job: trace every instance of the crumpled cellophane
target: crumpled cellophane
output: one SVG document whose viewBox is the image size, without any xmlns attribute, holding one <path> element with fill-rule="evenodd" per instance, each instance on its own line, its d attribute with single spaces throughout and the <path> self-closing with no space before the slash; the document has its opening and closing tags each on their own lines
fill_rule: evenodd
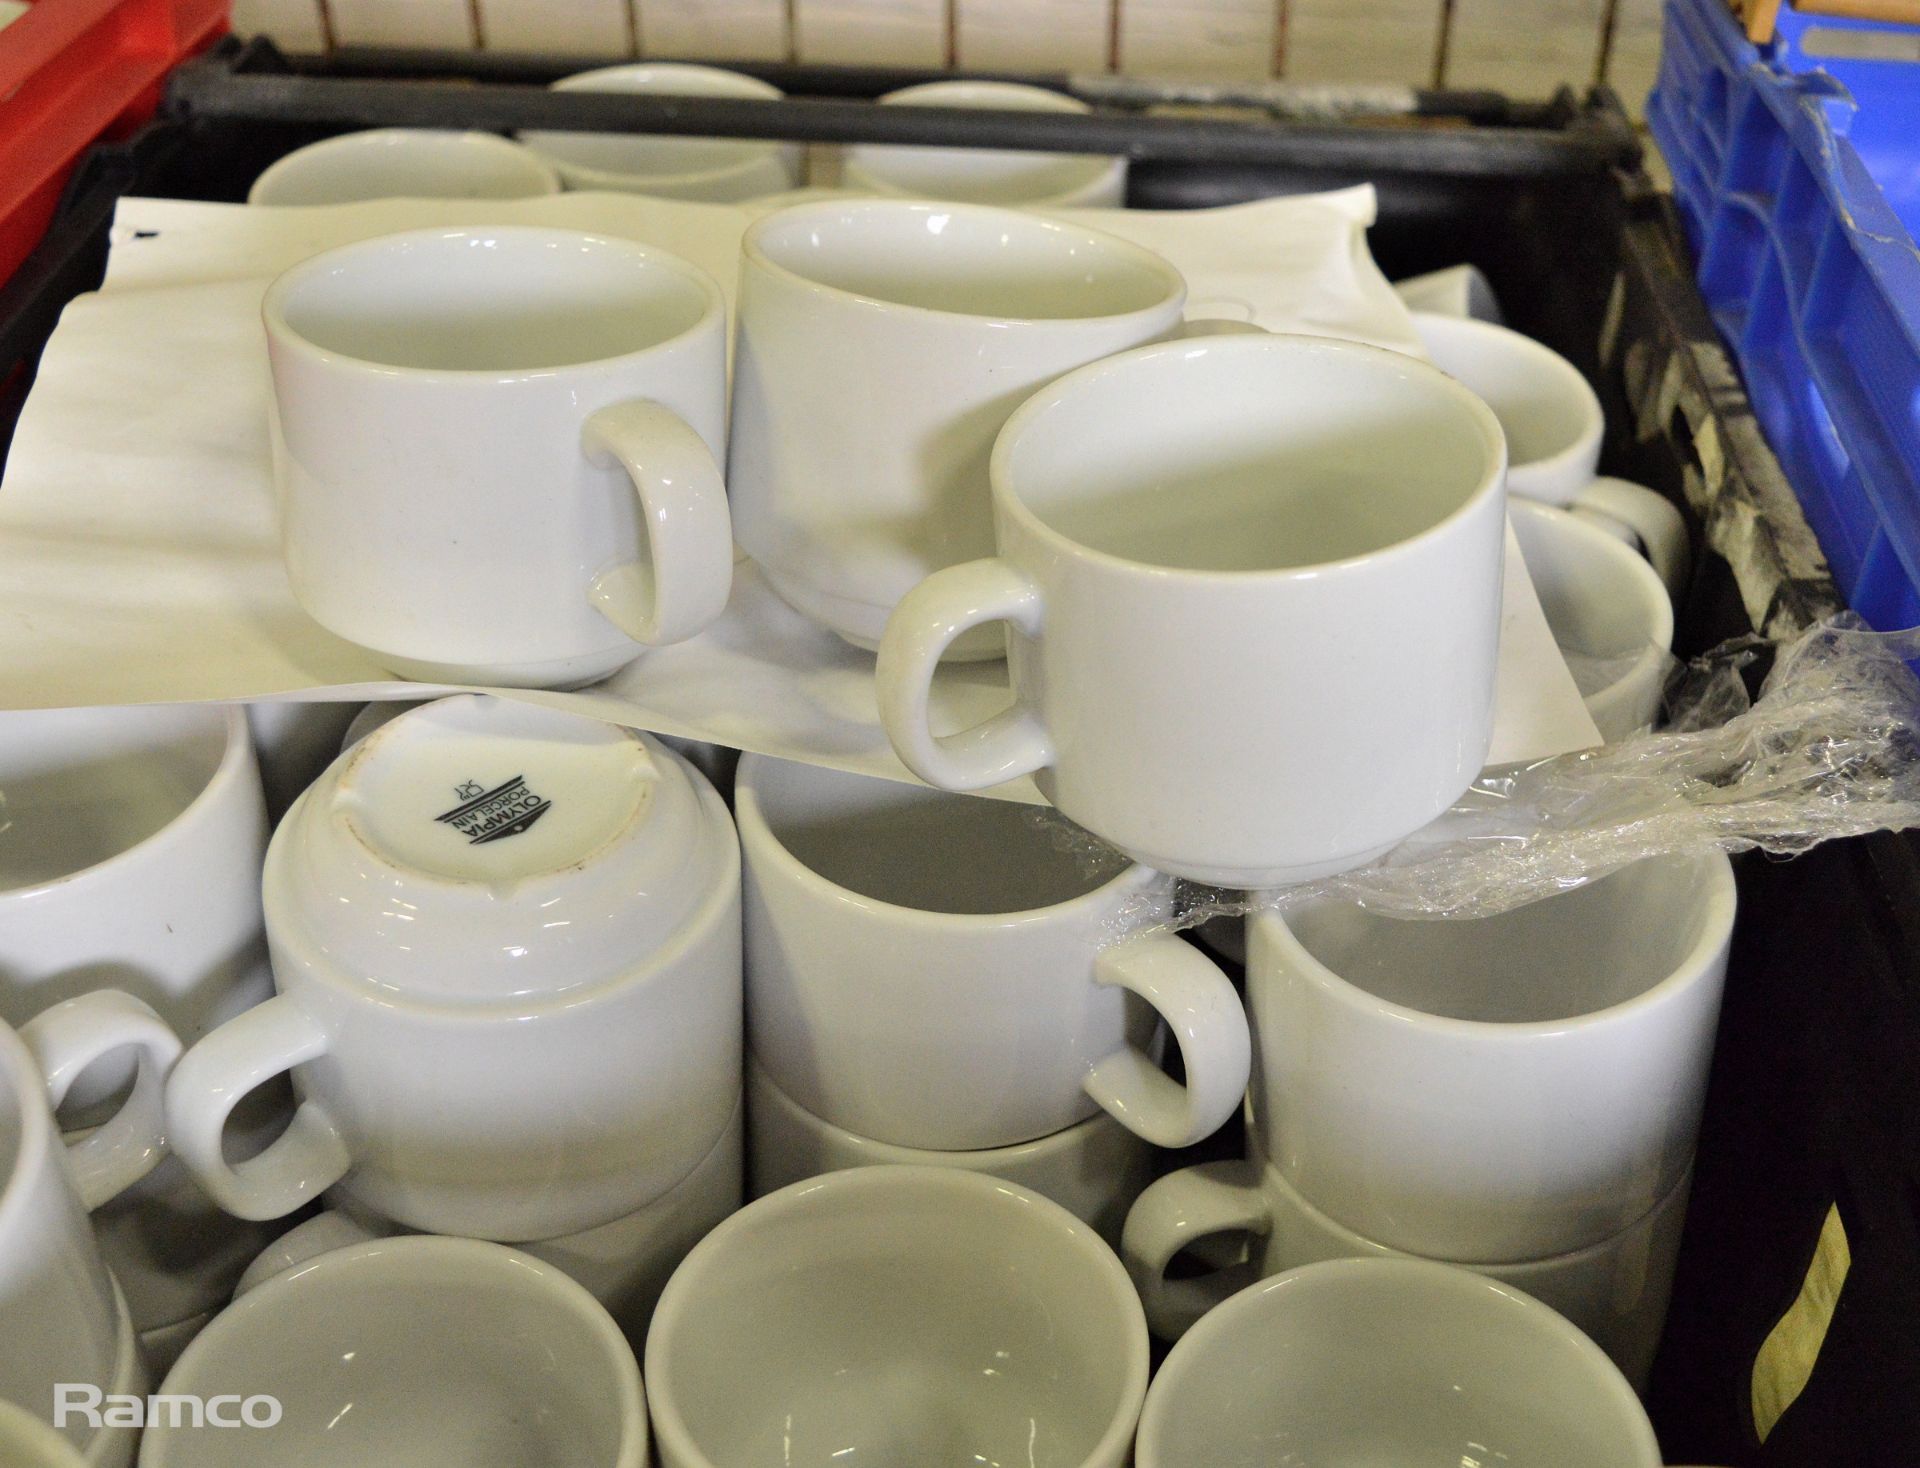
<svg viewBox="0 0 1920 1468">
<path fill-rule="evenodd" d="M 1747 636 L 1669 671 L 1665 725 L 1596 749 L 1484 772 L 1448 811 L 1372 865 L 1293 887 L 1248 893 L 1173 882 L 1143 894 L 1115 923 L 1115 938 L 1325 898 L 1351 901 L 1383 913 L 1411 917 L 1486 917 L 1583 884 L 1646 857 L 1722 850 L 1794 854 L 1831 839 L 1920 825 L 1920 683 L 1907 663 L 1920 656 L 1920 630 L 1883 634 L 1868 630 L 1853 614 L 1841 614 L 1780 645 Z M 1124 866 L 1123 856 L 1049 809 L 1034 814 L 1095 873 Z M 1743 673 L 1771 650 L 1775 658 L 1757 697 L 1750 697 Z"/>
</svg>

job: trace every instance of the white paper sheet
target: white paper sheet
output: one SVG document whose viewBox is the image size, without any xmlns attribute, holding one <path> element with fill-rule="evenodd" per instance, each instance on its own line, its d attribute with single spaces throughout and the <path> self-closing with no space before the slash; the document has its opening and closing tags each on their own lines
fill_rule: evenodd
<svg viewBox="0 0 1920 1468">
<path fill-rule="evenodd" d="M 334 244 L 434 222 L 522 221 L 568 225 L 645 238 L 703 264 L 731 291 L 738 240 L 752 209 L 580 193 L 514 204 L 417 201 L 274 210 L 153 200 L 124 201 L 104 290 L 71 304 L 46 351 L 0 486 L 0 709 L 200 700 L 418 697 L 429 689 L 392 680 L 363 653 L 314 624 L 295 603 L 282 572 L 273 517 L 266 429 L 268 381 L 257 310 L 268 279 L 286 266 Z M 870 658 L 789 611 L 742 560 L 728 614 L 696 640 L 652 652 L 590 692 L 514 694 L 645 728 L 904 780 L 877 721 Z M 1370 189 L 1177 214 L 1089 211 L 1089 216 L 1164 253 L 1188 275 L 1195 313 L 1411 347 L 1411 323 L 1364 248 Z M 1533 758 L 1598 742 L 1510 538 L 1494 762 Z M 935 690 L 936 726 L 962 728 L 1006 703 L 1003 664 L 943 668 Z M 1030 782 L 1018 781 L 998 793 L 1035 801 Z"/>
</svg>

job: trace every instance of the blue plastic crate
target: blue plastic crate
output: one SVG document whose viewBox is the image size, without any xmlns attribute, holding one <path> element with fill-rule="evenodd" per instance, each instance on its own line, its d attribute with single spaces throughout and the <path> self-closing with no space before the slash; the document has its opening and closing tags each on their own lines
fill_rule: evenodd
<svg viewBox="0 0 1920 1468">
<path fill-rule="evenodd" d="M 1741 366 L 1754 407 L 1853 608 L 1884 630 L 1920 624 L 1920 254 L 1910 230 L 1855 148 L 1863 107 L 1840 79 L 1827 73 L 1787 74 L 1749 43 L 1718 0 L 1668 0 L 1661 74 L 1648 103 L 1648 123 L 1672 170 L 1680 213 L 1695 249 L 1701 290 Z M 1915 69 L 1916 96 L 1904 106 L 1920 115 L 1920 69 Z M 1920 116 L 1906 147 L 1920 152 Z"/>
</svg>

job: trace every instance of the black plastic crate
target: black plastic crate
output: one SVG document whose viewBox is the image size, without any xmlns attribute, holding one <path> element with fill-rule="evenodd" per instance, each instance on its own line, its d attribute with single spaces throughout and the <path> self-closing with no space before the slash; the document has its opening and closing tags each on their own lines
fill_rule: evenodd
<svg viewBox="0 0 1920 1468">
<path fill-rule="evenodd" d="M 291 61 L 266 44 L 234 44 L 180 72 L 160 120 L 127 143 L 97 149 L 78 173 L 50 235 L 0 295 L 0 448 L 4 448 L 40 349 L 65 303 L 100 280 L 113 204 L 125 193 L 237 201 L 267 162 L 319 136 L 371 125 L 538 126 L 1127 152 L 1134 157 L 1129 202 L 1141 208 L 1198 207 L 1368 180 L 1380 190 L 1373 252 L 1391 277 L 1470 260 L 1489 274 L 1515 326 L 1565 353 L 1596 382 L 1610 419 L 1603 469 L 1654 486 L 1685 509 L 1701 554 L 1676 615 L 1676 651 L 1685 657 L 1752 630 L 1784 637 L 1840 606 L 1840 599 L 1693 281 L 1671 204 L 1648 183 L 1632 129 L 1609 93 L 1524 104 L 1486 93 L 1418 93 L 1400 116 L 1290 117 L 1284 87 L 1244 119 L 1145 116 L 1140 92 L 1108 79 L 1040 78 L 1103 104 L 1093 117 L 867 108 L 858 101 L 927 74 L 813 67 L 749 67 L 808 100 L 774 103 L 548 94 L 543 82 L 590 64 L 580 59 L 365 52 Z M 1914 1468 L 1920 1464 L 1920 845 L 1902 835 L 1834 842 L 1796 860 L 1739 859 L 1741 910 L 1672 1312 L 1647 1397 L 1669 1461 L 1741 1468 Z M 1752 1427 L 1755 1354 L 1799 1291 L 1830 1209 L 1845 1228 L 1852 1264 L 1811 1378 L 1763 1444 Z"/>
</svg>

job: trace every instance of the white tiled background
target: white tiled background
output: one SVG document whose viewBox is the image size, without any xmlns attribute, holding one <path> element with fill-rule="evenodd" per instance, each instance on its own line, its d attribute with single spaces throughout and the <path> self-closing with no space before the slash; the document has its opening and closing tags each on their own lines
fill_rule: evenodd
<svg viewBox="0 0 1920 1468">
<path fill-rule="evenodd" d="M 1118 70 L 1141 75 L 1284 79 L 1317 82 L 1370 80 L 1498 89 L 1520 96 L 1544 96 L 1560 83 L 1611 82 L 1635 110 L 1650 83 L 1658 54 L 1659 0 L 234 0 L 234 29 L 241 34 L 269 34 L 293 51 L 344 45 L 455 47 L 619 57 L 697 57 L 1048 70 Z"/>
</svg>

